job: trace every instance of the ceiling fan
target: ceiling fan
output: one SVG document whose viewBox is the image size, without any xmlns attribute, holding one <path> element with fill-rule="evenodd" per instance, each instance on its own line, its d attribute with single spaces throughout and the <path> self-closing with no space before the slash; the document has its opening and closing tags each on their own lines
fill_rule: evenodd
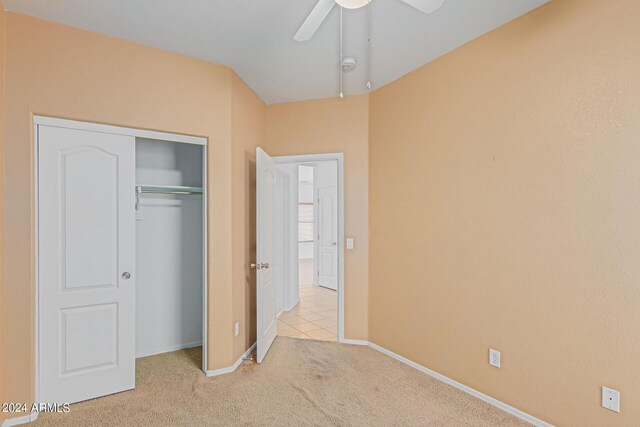
<svg viewBox="0 0 640 427">
<path fill-rule="evenodd" d="M 315 33 L 325 19 L 336 4 L 344 8 L 351 9 L 356 9 L 366 5 L 372 0 L 319 0 L 294 37 L 294 40 L 299 42 L 306 41 L 312 38 Z M 400 0 L 424 13 L 431 13 L 440 8 L 443 4 L 445 0 Z"/>
</svg>

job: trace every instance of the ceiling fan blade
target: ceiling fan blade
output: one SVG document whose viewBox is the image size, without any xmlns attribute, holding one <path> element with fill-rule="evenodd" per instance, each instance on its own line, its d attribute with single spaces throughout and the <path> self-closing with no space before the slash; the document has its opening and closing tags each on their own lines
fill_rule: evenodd
<svg viewBox="0 0 640 427">
<path fill-rule="evenodd" d="M 335 5 L 335 0 L 319 0 L 294 37 L 294 40 L 300 42 L 310 40 Z"/>
<path fill-rule="evenodd" d="M 431 13 L 435 11 L 440 8 L 444 4 L 445 0 L 401 0 L 411 6 L 419 10 L 424 13 Z"/>
</svg>

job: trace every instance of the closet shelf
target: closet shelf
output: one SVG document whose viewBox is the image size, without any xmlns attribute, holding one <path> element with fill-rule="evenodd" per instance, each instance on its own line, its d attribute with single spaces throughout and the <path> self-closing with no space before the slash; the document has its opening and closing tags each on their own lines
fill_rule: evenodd
<svg viewBox="0 0 640 427">
<path fill-rule="evenodd" d="M 177 194 L 179 195 L 184 194 L 186 195 L 191 194 L 203 194 L 203 187 L 177 186 L 170 186 L 148 185 L 137 185 L 136 188 L 136 194 Z"/>
</svg>

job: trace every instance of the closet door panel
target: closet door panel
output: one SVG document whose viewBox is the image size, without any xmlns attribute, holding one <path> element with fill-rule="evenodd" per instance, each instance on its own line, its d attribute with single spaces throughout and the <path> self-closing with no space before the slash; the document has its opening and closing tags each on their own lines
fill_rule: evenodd
<svg viewBox="0 0 640 427">
<path fill-rule="evenodd" d="M 38 304 L 40 392 L 38 401 L 50 403 L 72 403 L 126 390 L 135 387 L 134 309 L 135 305 L 135 219 L 134 204 L 135 172 L 135 146 L 133 137 L 46 126 L 38 126 L 39 238 L 39 271 Z"/>
<path fill-rule="evenodd" d="M 60 187 L 60 204 L 63 211 L 62 237 L 60 250 L 63 255 L 63 290 L 87 289 L 91 287 L 110 286 L 117 286 L 118 250 L 117 244 L 118 216 L 118 159 L 116 155 L 96 148 L 84 146 L 60 151 L 60 172 L 63 178 Z"/>
</svg>

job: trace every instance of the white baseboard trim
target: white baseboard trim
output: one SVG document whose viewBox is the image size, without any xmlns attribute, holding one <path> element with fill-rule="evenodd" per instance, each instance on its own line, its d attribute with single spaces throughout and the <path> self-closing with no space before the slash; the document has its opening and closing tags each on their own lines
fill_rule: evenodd
<svg viewBox="0 0 640 427">
<path fill-rule="evenodd" d="M 249 356 L 254 350 L 256 346 L 255 342 L 232 366 L 218 369 L 209 371 L 206 371 L 206 376 L 209 377 L 221 375 L 233 372 L 238 368 L 245 358 Z"/>
<path fill-rule="evenodd" d="M 12 418 L 7 419 L 2 422 L 2 427 L 8 427 L 20 425 L 32 422 L 36 420 L 39 414 L 38 412 L 32 412 L 30 414 L 18 417 Z"/>
<path fill-rule="evenodd" d="M 298 305 L 300 301 L 299 298 L 295 300 L 289 307 L 284 309 L 283 311 L 288 312 L 290 311 Z"/>
<path fill-rule="evenodd" d="M 526 413 L 496 399 L 434 371 L 382 347 L 373 343 L 369 342 L 370 347 L 403 363 L 428 375 L 471 395 L 480 399 L 508 413 L 526 421 L 538 427 L 552 427 L 554 426 L 546 422 Z"/>
<path fill-rule="evenodd" d="M 340 342 L 340 343 L 354 345 L 366 346 L 369 345 L 369 342 L 364 340 L 361 340 L 347 339 L 346 338 L 341 341 Z"/>
<path fill-rule="evenodd" d="M 202 340 L 199 341 L 172 346 L 161 349 L 150 350 L 144 351 L 139 354 L 136 354 L 136 359 L 139 358 L 151 356 L 164 353 L 171 352 L 183 349 L 197 347 L 202 345 Z"/>
</svg>

